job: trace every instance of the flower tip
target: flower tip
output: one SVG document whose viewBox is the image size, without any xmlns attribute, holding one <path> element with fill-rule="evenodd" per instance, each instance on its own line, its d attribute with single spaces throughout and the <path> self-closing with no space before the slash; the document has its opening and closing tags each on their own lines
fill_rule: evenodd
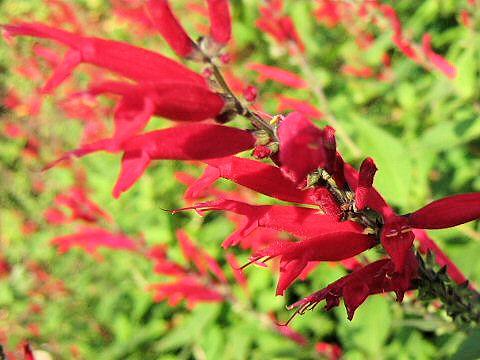
<svg viewBox="0 0 480 360">
<path fill-rule="evenodd" d="M 112 196 L 116 199 L 117 199 L 121 196 L 120 195 L 126 190 L 124 189 L 119 186 L 115 186 L 112 192 Z"/>
</svg>

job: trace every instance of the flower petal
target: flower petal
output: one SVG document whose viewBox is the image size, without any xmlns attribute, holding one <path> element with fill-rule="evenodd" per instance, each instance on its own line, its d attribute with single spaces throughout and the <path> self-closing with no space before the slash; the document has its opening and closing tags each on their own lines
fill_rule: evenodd
<svg viewBox="0 0 480 360">
<path fill-rule="evenodd" d="M 325 151 L 323 145 L 323 131 L 315 126 L 311 121 L 300 113 L 295 112 L 288 115 L 280 124 L 278 130 L 278 134 L 280 142 L 279 156 L 282 170 L 285 175 L 297 184 L 302 184 L 309 173 L 318 168 L 323 168 L 325 165 Z"/>
<path fill-rule="evenodd" d="M 255 259 L 266 257 L 271 258 L 281 256 L 281 263 L 286 265 L 281 270 L 281 276 L 277 288 L 276 295 L 283 295 L 285 291 L 291 284 L 301 273 L 310 261 L 337 261 L 349 258 L 358 254 L 376 245 L 376 242 L 373 236 L 361 234 L 357 232 L 343 231 L 338 231 L 320 235 L 314 238 L 293 242 L 282 240 L 278 240 L 264 249 L 257 251 L 252 254 L 252 258 Z"/>
<path fill-rule="evenodd" d="M 408 219 L 408 223 L 411 227 L 421 229 L 439 229 L 452 227 L 480 218 L 480 192 L 472 193 L 461 194 L 443 198 L 435 201 L 412 213 L 405 215 Z"/>
<path fill-rule="evenodd" d="M 217 43 L 222 44 L 227 44 L 231 37 L 231 19 L 228 0 L 207 0 L 208 7 L 211 27 L 210 28 L 210 32 L 212 37 Z"/>
<path fill-rule="evenodd" d="M 369 200 L 374 178 L 377 168 L 372 158 L 368 157 L 362 163 L 360 168 L 358 181 L 358 185 L 355 191 L 355 204 L 358 210 L 363 210 L 367 205 L 370 201 Z"/>
<path fill-rule="evenodd" d="M 395 215 L 384 219 L 385 223 L 381 232 L 381 242 L 385 249 L 392 259 L 392 260 L 395 265 L 395 271 L 400 273 L 404 271 L 407 255 L 411 250 L 414 239 L 414 235 L 408 225 L 406 218 Z"/>
<path fill-rule="evenodd" d="M 339 222 L 336 217 L 319 214 L 317 210 L 302 207 L 279 205 L 255 205 L 233 200 L 222 199 L 198 204 L 187 208 L 176 210 L 177 211 L 189 209 L 202 210 L 219 210 L 228 211 L 248 217 L 247 225 L 250 230 L 249 233 L 258 227 L 263 227 L 287 232 L 299 237 L 308 238 L 316 237 L 320 234 L 343 231 L 349 231 L 359 233 L 363 232 L 363 227 L 352 221 L 347 221 Z M 241 238 L 237 238 L 234 244 L 230 238 L 224 242 L 223 246 L 226 247 L 238 244 Z"/>
<path fill-rule="evenodd" d="M 309 190 L 304 191 L 297 189 L 295 185 L 283 176 L 280 168 L 257 161 L 244 158 L 234 157 L 226 157 L 228 158 L 212 159 L 204 161 L 210 165 L 217 168 L 221 172 L 219 176 L 232 181 L 237 184 L 244 186 L 257 192 L 280 200 L 299 203 L 316 205 L 315 201 L 311 198 L 313 193 Z"/>
<path fill-rule="evenodd" d="M 423 37 L 422 49 L 427 58 L 432 64 L 434 66 L 442 72 L 448 77 L 452 79 L 456 78 L 457 71 L 455 67 L 443 57 L 434 52 L 431 47 L 431 36 L 429 33 L 425 33 Z"/>
<path fill-rule="evenodd" d="M 137 246 L 135 242 L 122 234 L 115 234 L 101 228 L 93 227 L 83 227 L 79 232 L 69 235 L 59 236 L 51 240 L 52 244 L 58 247 L 59 253 L 64 253 L 70 250 L 73 246 L 78 246 L 86 250 L 88 253 L 93 254 L 96 252 L 97 248 L 101 246 L 115 249 L 136 250 Z"/>
<path fill-rule="evenodd" d="M 51 39 L 63 43 L 71 48 L 64 61 L 59 67 L 44 91 L 51 91 L 63 81 L 80 62 L 93 64 L 136 81 L 145 82 L 157 81 L 164 82 L 169 80 L 188 82 L 200 86 L 207 87 L 203 77 L 180 64 L 160 54 L 125 43 L 111 40 L 106 40 L 94 37 L 85 37 L 39 23 L 22 23 L 15 25 L 4 25 L 3 28 L 12 36 L 24 35 Z"/>
<path fill-rule="evenodd" d="M 306 81 L 294 73 L 280 68 L 256 63 L 248 64 L 248 68 L 257 72 L 260 74 L 260 81 L 263 81 L 267 79 L 273 80 L 286 86 L 298 89 L 308 88 Z"/>
<path fill-rule="evenodd" d="M 195 45 L 172 12 L 167 0 L 150 0 L 145 3 L 146 8 L 151 17 L 153 23 L 155 27 L 165 39 L 176 54 L 182 57 L 188 57 L 195 48 Z"/>
</svg>

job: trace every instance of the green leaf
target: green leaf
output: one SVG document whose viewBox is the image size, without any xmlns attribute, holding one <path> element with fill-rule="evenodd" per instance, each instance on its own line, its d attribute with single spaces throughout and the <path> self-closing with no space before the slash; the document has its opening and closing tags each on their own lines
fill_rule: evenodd
<svg viewBox="0 0 480 360">
<path fill-rule="evenodd" d="M 474 360 L 480 358 L 480 328 L 475 329 L 470 335 L 460 346 L 457 352 L 452 356 L 451 360 Z"/>
<path fill-rule="evenodd" d="M 460 144 L 465 143 L 480 136 L 480 119 L 469 118 L 459 121 L 445 121 L 435 126 L 424 132 L 418 142 L 418 146 L 430 152 L 438 152 L 447 150 Z"/>
<path fill-rule="evenodd" d="M 196 341 L 198 336 L 202 336 L 204 331 L 216 318 L 220 310 L 220 306 L 217 304 L 198 304 L 196 307 L 183 323 L 174 329 L 158 343 L 158 351 L 167 351 L 185 346 L 185 345 L 190 344 Z"/>
<path fill-rule="evenodd" d="M 410 192 L 411 182 L 411 161 L 408 150 L 397 138 L 374 124 L 357 118 L 354 122 L 358 136 L 358 144 L 365 154 L 373 158 L 378 168 L 378 171 L 375 177 L 375 186 L 386 199 L 393 204 L 403 207 L 407 205 Z"/>
<path fill-rule="evenodd" d="M 372 296 L 363 304 L 358 308 L 352 321 L 348 322 L 345 318 L 344 308 L 337 311 L 340 320 L 343 321 L 343 326 L 339 327 L 338 332 L 343 344 L 347 345 L 347 348 L 361 349 L 372 358 L 379 358 L 381 354 L 382 348 L 390 333 L 391 323 L 391 311 L 389 302 L 386 298 L 379 296 Z"/>
<path fill-rule="evenodd" d="M 477 87 L 477 61 L 474 47 L 468 47 L 460 57 L 456 63 L 457 70 L 458 72 L 456 77 L 454 83 L 458 92 L 462 97 L 467 98 L 471 97 L 474 94 Z"/>
</svg>

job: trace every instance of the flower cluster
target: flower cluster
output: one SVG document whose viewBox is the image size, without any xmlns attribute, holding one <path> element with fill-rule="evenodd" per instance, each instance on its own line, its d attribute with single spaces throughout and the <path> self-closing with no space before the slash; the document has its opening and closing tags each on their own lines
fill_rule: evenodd
<svg viewBox="0 0 480 360">
<path fill-rule="evenodd" d="M 415 238 L 423 247 L 441 254 L 440 250 L 431 245 L 420 230 L 447 228 L 477 219 L 480 215 L 480 193 L 456 195 L 435 201 L 416 211 L 402 215 L 397 214 L 373 185 L 377 168 L 373 159 L 367 156 L 357 171 L 338 150 L 334 127 L 320 129 L 310 118 L 324 116 L 318 110 L 299 101 L 281 96 L 284 106 L 303 109 L 284 116 L 268 117 L 251 109 L 233 93 L 219 69 L 226 60 L 225 48 L 231 37 L 230 3 L 223 0 L 207 0 L 210 23 L 209 35 L 195 42 L 184 29 L 166 0 L 151 0 L 145 3 L 142 19 L 161 34 L 176 54 L 186 60 L 202 63 L 206 70 L 201 74 L 161 54 L 122 42 L 81 35 L 39 23 L 18 23 L 3 26 L 6 36 L 29 36 L 52 40 L 68 48 L 61 62 L 54 64 L 54 73 L 42 88 L 42 93 L 52 93 L 82 63 L 92 64 L 117 76 L 114 80 L 93 81 L 86 90 L 71 97 L 114 95 L 118 101 L 113 115 L 114 135 L 81 145 L 78 149 L 67 152 L 47 167 L 72 157 L 80 157 L 99 151 L 122 153 L 121 170 L 113 191 L 114 197 L 118 197 L 134 185 L 154 160 L 195 160 L 207 165 L 203 175 L 190 184 L 185 196 L 191 201 L 201 198 L 216 180 L 222 178 L 287 204 L 257 205 L 248 203 L 245 199 L 220 197 L 212 201 L 204 201 L 179 210 L 224 211 L 235 215 L 237 230 L 223 242 L 225 248 L 238 245 L 252 250 L 251 263 L 263 264 L 271 259 L 279 259 L 280 271 L 276 294 L 282 296 L 295 280 L 302 277 L 318 263 L 348 260 L 374 247 L 383 247 L 387 256 L 372 263 L 359 265 L 350 273 L 317 292 L 291 305 L 299 314 L 325 300 L 327 309 L 334 307 L 343 299 L 350 320 L 355 311 L 370 295 L 393 291 L 401 302 L 406 291 L 415 288 L 415 281 L 419 276 L 417 259 L 414 252 Z M 167 262 L 164 249 L 159 248 L 150 255 L 157 262 L 156 271 L 176 277 L 176 283 L 155 286 L 157 299 L 169 298 L 172 304 L 186 297 L 192 301 L 220 301 L 224 295 L 199 283 L 187 271 Z M 422 58 L 418 57 L 414 47 L 404 35 L 397 17 L 389 7 L 377 4 L 373 9 L 389 20 L 394 31 L 393 41 L 407 56 L 422 64 L 432 64 L 450 77 L 455 77 L 455 69 L 431 49 L 429 34 L 424 35 Z M 305 48 L 290 18 L 282 13 L 281 1 L 273 1 L 261 11 L 269 17 L 257 24 L 281 43 L 288 43 L 294 51 L 303 52 Z M 100 230 L 84 228 L 77 235 L 55 239 L 62 252 L 80 242 L 92 253 L 100 245 L 135 250 L 136 244 L 125 237 Z M 73 189 L 71 194 L 56 199 L 57 205 L 70 207 L 73 218 L 106 217 L 79 189 Z M 192 245 L 181 231 L 178 235 L 184 255 L 192 261 L 200 272 L 212 272 L 221 284 L 225 279 L 215 262 Z M 263 64 L 251 64 L 250 68 L 260 74 L 260 80 L 274 80 L 292 88 L 303 89 L 307 87 L 305 80 L 293 73 Z M 158 130 L 143 132 L 152 116 L 160 116 L 181 124 Z M 328 2 L 316 15 L 334 25 L 341 6 Z M 255 129 L 242 129 L 225 124 L 237 115 L 244 116 Z M 56 207 L 47 215 L 55 221 L 64 221 Z M 449 273 L 460 281 L 464 279 L 456 267 L 448 266 Z M 253 159 L 234 156 L 246 150 L 253 150 Z M 260 232 L 267 235 L 259 241 L 252 241 L 251 237 Z M 88 215 L 78 208 L 78 202 L 88 205 Z M 247 104 L 256 97 L 250 88 Z"/>
</svg>

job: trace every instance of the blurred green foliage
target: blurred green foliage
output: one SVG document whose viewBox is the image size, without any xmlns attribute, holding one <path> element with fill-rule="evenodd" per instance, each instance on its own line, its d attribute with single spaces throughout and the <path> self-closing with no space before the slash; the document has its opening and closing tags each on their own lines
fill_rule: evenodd
<svg viewBox="0 0 480 360">
<path fill-rule="evenodd" d="M 302 347 L 259 322 L 258 314 L 276 313 L 285 321 L 289 315 L 285 305 L 326 285 L 346 273 L 342 269 L 322 263 L 304 282 L 297 281 L 284 299 L 273 296 L 276 276 L 266 269 L 249 268 L 246 272 L 251 295 L 247 297 L 235 288 L 244 307 L 228 304 L 200 304 L 191 311 L 183 305 L 172 308 L 164 302 L 154 303 L 147 286 L 163 279 L 153 273 L 151 262 L 133 253 L 102 250 L 103 260 L 98 261 L 77 248 L 61 256 L 49 243 L 53 236 L 75 232 L 75 224 L 55 227 L 45 221 L 42 213 L 52 204 L 54 196 L 73 185 L 75 180 L 70 169 L 59 167 L 44 173 L 39 171 L 58 151 L 77 147 L 82 129 L 82 124 L 66 118 L 56 110 L 55 102 L 64 96 L 61 90 L 47 99 L 40 115 L 34 118 L 14 112 L 1 115 L 0 122 L 14 121 L 41 139 L 40 156 L 35 158 L 24 156 L 25 138 L 13 139 L 0 133 L 0 254 L 12 267 L 9 275 L 0 279 L 0 329 L 7 337 L 5 345 L 12 348 L 27 338 L 34 347 L 51 353 L 55 359 L 198 359 L 299 359 L 322 358 L 312 347 L 315 342 L 322 341 L 341 344 L 345 359 L 479 359 L 480 343 L 478 329 L 470 334 L 456 327 L 446 315 L 432 305 L 425 307 L 410 296 L 399 306 L 391 296 L 372 296 L 357 312 L 353 321 L 349 322 L 342 307 L 327 313 L 320 308 L 294 320 L 292 327 L 308 338 L 312 345 Z M 480 65 L 480 8 L 476 5 L 471 27 L 462 26 L 459 14 L 469 6 L 466 0 L 392 2 L 409 34 L 418 41 L 427 30 L 432 34 L 434 48 L 456 66 L 459 75 L 452 81 L 436 70 L 425 70 L 391 46 L 391 33 L 375 33 L 376 39 L 369 51 L 361 50 L 345 26 L 327 27 L 311 16 L 320 1 L 286 1 L 287 13 L 292 17 L 307 48 L 307 55 L 315 76 L 323 83 L 331 112 L 361 150 L 362 157 L 356 158 L 340 139 L 339 146 L 347 159 L 358 164 L 364 156 L 373 156 L 379 169 L 375 182 L 388 201 L 403 214 L 416 209 L 430 200 L 455 193 L 480 191 L 480 129 L 478 84 Z M 183 263 L 174 232 L 182 227 L 207 251 L 225 264 L 224 253 L 219 245 L 233 229 L 233 225 L 217 213 L 202 219 L 192 213 L 171 215 L 161 210 L 181 207 L 184 187 L 175 180 L 174 172 L 184 170 L 199 175 L 199 169 L 169 161 L 155 163 L 134 187 L 118 200 L 112 199 L 111 190 L 119 168 L 118 155 L 97 154 L 76 161 L 78 166 L 86 169 L 90 197 L 113 215 L 117 229 L 133 237 L 143 237 L 147 244 L 169 244 L 171 257 Z M 302 74 L 295 59 L 269 36 L 254 26 L 261 1 L 233 1 L 235 61 L 227 67 L 237 76 L 255 82 L 255 75 L 243 65 L 253 61 L 274 65 Z M 142 43 L 131 29 L 131 24 L 112 15 L 109 1 L 76 1 L 77 17 L 98 27 L 85 29 L 88 34 L 131 42 L 174 56 L 158 35 Z M 432 236 L 473 282 L 480 283 L 480 231 L 477 222 L 450 229 L 431 232 Z M 17 38 L 15 54 L 6 40 L 0 43 L 0 92 L 13 88 L 26 97 L 39 86 L 15 71 L 17 57 L 29 58 L 35 39 Z M 0 24 L 20 19 L 47 21 L 49 6 L 47 2 L 4 0 L 0 3 Z M 322 109 L 310 92 L 288 89 L 272 82 L 258 84 L 263 108 L 270 113 L 277 113 L 276 93 L 305 100 Z M 349 76 L 340 72 L 343 64 L 363 64 L 379 69 L 384 52 L 391 54 L 393 77 L 390 81 Z M 192 34 L 196 31 L 192 18 L 199 16 L 184 9 L 184 1 L 174 4 L 179 16 Z M 59 280 L 64 282 L 65 291 L 34 295 L 34 289 Z M 31 270 L 33 261 L 52 276 L 47 282 L 38 282 Z M 75 72 L 75 79 L 84 86 L 88 81 L 79 70 Z M 42 307 L 41 313 L 32 313 L 29 309 L 33 302 Z M 36 230 L 30 233 L 24 229 L 26 223 L 35 223 Z M 35 191 L 35 180 L 44 182 L 44 190 Z M 235 249 L 240 259 L 246 262 L 248 253 Z M 166 126 L 164 120 L 156 120 L 150 127 Z M 31 331 L 32 323 L 39 327 L 39 334 Z"/>
</svg>

